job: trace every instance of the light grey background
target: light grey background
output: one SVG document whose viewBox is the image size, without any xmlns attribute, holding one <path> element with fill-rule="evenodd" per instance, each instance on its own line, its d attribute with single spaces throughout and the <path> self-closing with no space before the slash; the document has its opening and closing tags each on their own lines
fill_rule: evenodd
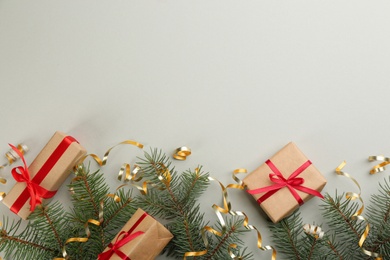
<svg viewBox="0 0 390 260">
<path fill-rule="evenodd" d="M 169 0 L 149 1 L 120 0 L 116 1 L 44 1 L 0 0 L 0 58 L 1 120 L 0 153 L 6 153 L 8 143 L 24 142 L 32 148 L 26 159 L 31 162 L 56 129 L 65 131 L 74 136 L 91 152 L 101 155 L 111 146 L 125 139 L 134 139 L 150 147 L 160 147 L 170 154 L 177 147 L 187 145 L 194 151 L 187 161 L 175 163 L 181 171 L 200 165 L 225 184 L 232 183 L 231 173 L 235 168 L 244 167 L 252 171 L 289 141 L 294 141 L 322 172 L 329 181 L 324 192 L 357 190 L 350 180 L 335 175 L 334 169 L 343 159 L 348 161 L 347 169 L 362 185 L 363 198 L 367 201 L 388 172 L 371 176 L 367 173 L 373 164 L 367 162 L 367 156 L 377 154 L 390 155 L 388 140 L 390 125 L 388 118 L 390 48 L 389 25 L 390 1 L 173 1 Z M 234 210 L 246 211 L 252 224 L 262 231 L 264 244 L 272 244 L 266 221 L 244 191 L 230 191 Z M 121 147 L 114 151 L 104 171 L 113 190 L 120 184 L 116 179 L 116 171 L 124 160 L 133 163 L 142 152 L 130 147 Z M 213 203 L 221 203 L 219 185 L 213 184 L 200 201 L 207 217 L 212 223 L 216 219 L 211 209 Z M 313 199 L 301 208 L 306 223 L 323 223 L 318 209 L 319 199 Z M 267 259 L 271 255 L 256 249 L 256 233 L 248 233 L 245 240 L 257 259 Z M 69 206 L 68 194 L 64 185 L 56 197 Z M 6 207 L 0 205 L 1 215 L 17 219 Z M 6 192 L 15 182 L 9 179 L 9 184 L 0 186 Z M 9 176 L 8 170 L 0 172 L 1 176 Z"/>
</svg>

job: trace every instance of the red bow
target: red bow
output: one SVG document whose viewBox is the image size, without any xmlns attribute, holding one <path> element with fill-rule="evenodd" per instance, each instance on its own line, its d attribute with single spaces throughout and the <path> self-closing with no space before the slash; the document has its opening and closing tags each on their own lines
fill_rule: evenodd
<svg viewBox="0 0 390 260">
<path fill-rule="evenodd" d="M 19 166 L 12 169 L 12 175 L 17 182 L 25 182 L 27 187 L 26 187 L 28 192 L 30 195 L 30 211 L 34 211 L 36 207 L 37 203 L 38 205 L 42 203 L 42 198 L 46 199 L 50 198 L 54 196 L 56 192 L 54 191 L 49 191 L 42 187 L 38 184 L 33 182 L 31 179 L 30 172 L 29 174 L 28 168 L 23 155 L 16 147 L 10 144 L 9 144 L 12 149 L 16 152 L 23 162 L 24 166 L 25 167 Z"/>
<path fill-rule="evenodd" d="M 124 231 L 120 232 L 116 239 L 114 243 L 111 243 L 107 246 L 111 249 L 98 255 L 98 260 L 109 260 L 112 255 L 114 254 L 118 255 L 121 259 L 122 260 L 131 260 L 126 254 L 119 250 L 123 246 L 137 237 L 145 233 L 141 231 L 138 231 L 134 233 L 132 233 L 135 229 L 142 221 L 144 218 L 148 216 L 148 214 L 144 213 L 130 229 L 128 232 Z"/>
<path fill-rule="evenodd" d="M 279 190 L 285 187 L 289 189 L 291 193 L 300 205 L 304 203 L 299 195 L 296 190 L 299 190 L 308 194 L 322 198 L 323 198 L 322 194 L 315 190 L 309 188 L 302 185 L 304 182 L 304 178 L 297 178 L 297 176 L 303 172 L 307 168 L 311 165 L 310 159 L 303 164 L 296 170 L 286 179 L 285 179 L 281 173 L 273 163 L 269 160 L 267 160 L 266 163 L 273 173 L 270 173 L 269 176 L 270 180 L 275 184 L 269 186 L 257 189 L 251 190 L 246 191 L 252 195 L 254 194 L 267 192 L 257 200 L 260 205 L 263 202 Z"/>
</svg>

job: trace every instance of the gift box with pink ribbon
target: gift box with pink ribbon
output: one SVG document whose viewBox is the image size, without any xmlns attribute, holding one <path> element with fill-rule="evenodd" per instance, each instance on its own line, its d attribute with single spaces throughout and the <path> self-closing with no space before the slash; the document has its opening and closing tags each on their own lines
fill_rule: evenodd
<svg viewBox="0 0 390 260">
<path fill-rule="evenodd" d="M 151 260 L 156 258 L 173 237 L 173 235 L 160 223 L 141 209 L 138 209 L 117 235 L 104 251 L 98 256 L 98 260 Z"/>
<path fill-rule="evenodd" d="M 10 210 L 24 219 L 27 219 L 30 214 L 35 210 L 36 206 L 42 203 L 44 199 L 48 199 L 54 196 L 58 189 L 72 171 L 72 169 L 80 158 L 86 154 L 86 150 L 72 137 L 60 132 L 56 132 L 46 145 L 33 161 L 28 168 L 23 155 L 16 147 L 10 145 L 13 150 L 19 155 L 23 163 L 23 166 L 19 166 L 12 169 L 12 176 L 17 182 L 4 199 L 3 202 Z"/>
<path fill-rule="evenodd" d="M 247 192 L 252 195 L 271 220 L 275 223 L 288 216 L 296 209 L 305 202 L 315 196 L 323 198 L 320 192 L 326 184 L 326 180 L 311 162 L 299 149 L 292 141 L 283 148 L 254 171 L 244 178 L 243 182 L 247 189 Z"/>
</svg>

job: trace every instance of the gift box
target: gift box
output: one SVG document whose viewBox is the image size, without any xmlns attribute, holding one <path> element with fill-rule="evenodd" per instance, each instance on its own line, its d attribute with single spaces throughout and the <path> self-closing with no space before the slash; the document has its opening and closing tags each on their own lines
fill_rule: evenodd
<svg viewBox="0 0 390 260">
<path fill-rule="evenodd" d="M 148 260 L 155 259 L 173 237 L 173 235 L 160 223 L 141 209 L 138 209 L 131 218 L 103 252 L 98 256 L 98 260 L 120 260 L 124 259 L 139 260 Z"/>
<path fill-rule="evenodd" d="M 30 165 L 28 169 L 24 160 L 23 155 L 20 155 L 25 166 L 20 166 L 13 169 L 12 174 L 17 182 L 4 199 L 3 203 L 23 219 L 27 219 L 37 205 L 43 202 L 43 199 L 51 198 L 66 179 L 79 159 L 86 154 L 86 150 L 72 137 L 60 132 L 56 132 L 46 145 Z M 19 151 L 14 149 L 15 153 Z"/>
<path fill-rule="evenodd" d="M 310 161 L 298 148 L 292 141 L 283 148 L 258 168 L 243 179 L 243 182 L 247 189 L 247 192 L 253 196 L 271 220 L 275 223 L 288 216 L 296 209 L 314 196 L 322 197 L 320 192 L 326 184 L 326 180 Z"/>
</svg>

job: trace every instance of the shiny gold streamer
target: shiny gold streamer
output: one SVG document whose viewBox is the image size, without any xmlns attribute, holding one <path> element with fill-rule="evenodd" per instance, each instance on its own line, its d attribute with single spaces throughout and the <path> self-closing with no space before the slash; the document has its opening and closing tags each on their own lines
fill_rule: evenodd
<svg viewBox="0 0 390 260">
<path fill-rule="evenodd" d="M 0 164 L 0 169 L 4 168 L 12 164 L 16 161 L 20 159 L 19 155 L 13 150 L 11 148 L 5 155 L 8 161 L 8 163 L 1 165 Z M 23 144 L 19 144 L 18 143 L 17 148 L 23 155 L 27 153 L 29 149 L 27 145 Z M 0 201 L 1 201 L 6 197 L 6 193 L 4 192 L 0 192 Z M 2 184 L 6 184 L 7 182 L 8 181 L 4 178 L 0 177 L 0 183 Z"/>
<path fill-rule="evenodd" d="M 231 248 L 237 248 L 237 244 L 230 244 L 228 248 L 228 252 L 231 258 L 235 260 L 242 260 L 245 258 L 241 257 L 237 257 L 231 250 Z"/>
<path fill-rule="evenodd" d="M 390 164 L 390 159 L 389 157 L 385 157 L 381 155 L 377 156 L 369 156 L 368 159 L 370 162 L 377 161 L 382 161 L 382 162 L 374 166 L 373 167 L 370 171 L 370 174 L 374 174 L 380 172 L 385 171 L 387 165 Z"/>
<path fill-rule="evenodd" d="M 5 198 L 6 194 L 5 192 L 0 192 L 0 202 Z M 2 178 L 0 178 L 0 183 L 5 184 L 7 183 L 6 179 Z"/>
<path fill-rule="evenodd" d="M 14 150 L 10 149 L 5 155 L 5 156 L 8 161 L 8 163 L 0 166 L 0 169 L 12 164 L 21 158 L 19 156 Z M 19 150 L 22 155 L 25 155 L 29 150 L 28 146 L 22 143 L 17 145 L 17 149 Z"/>
<path fill-rule="evenodd" d="M 66 241 L 64 246 L 62 250 L 63 257 L 61 258 L 53 258 L 53 260 L 64 260 L 68 259 L 68 256 L 66 250 L 66 245 L 69 245 L 67 244 L 75 242 L 84 243 L 88 241 L 88 238 L 83 238 L 79 237 L 77 238 L 70 238 Z"/>
<path fill-rule="evenodd" d="M 352 176 L 347 173 L 342 171 L 343 167 L 347 164 L 344 160 L 335 170 L 338 175 L 341 175 L 346 177 L 353 181 L 359 189 L 359 193 L 349 192 L 346 193 L 346 198 L 350 200 L 358 199 L 361 201 L 362 205 L 360 209 L 352 216 L 352 219 L 355 219 L 360 220 L 366 222 L 366 227 L 364 232 L 361 236 L 358 244 L 361 249 L 363 253 L 371 257 L 375 257 L 376 259 L 377 260 L 381 260 L 383 259 L 381 255 L 377 253 L 369 251 L 363 248 L 364 241 L 365 241 L 368 236 L 370 228 L 370 225 L 366 218 L 362 217 L 361 215 L 364 209 L 364 204 L 363 200 L 361 196 L 361 188 L 359 184 Z"/>
<path fill-rule="evenodd" d="M 132 140 L 125 140 L 113 146 L 106 151 L 102 160 L 98 155 L 94 154 L 88 154 L 84 156 L 80 159 L 76 165 L 76 168 L 81 166 L 84 161 L 89 157 L 93 157 L 91 158 L 101 167 L 105 166 L 107 162 L 110 152 L 115 148 L 122 145 L 132 145 L 137 147 L 141 149 L 143 148 L 143 144 L 140 143 Z M 118 180 L 122 180 L 123 176 L 125 176 L 124 180 L 125 182 L 130 180 L 131 176 L 130 169 L 130 165 L 128 164 L 123 164 L 118 174 Z"/>
<path fill-rule="evenodd" d="M 187 157 L 191 155 L 191 149 L 187 147 L 183 146 L 181 147 L 180 147 L 176 149 L 174 155 L 173 153 L 173 158 L 177 160 L 186 160 Z"/>
<path fill-rule="evenodd" d="M 260 250 L 265 251 L 272 250 L 272 260 L 276 260 L 277 253 L 274 247 L 268 245 L 264 246 L 262 244 L 262 237 L 260 231 L 254 226 L 249 224 L 249 220 L 247 216 L 244 212 L 240 211 L 235 211 L 231 210 L 231 204 L 228 198 L 228 194 L 227 189 L 230 188 L 241 189 L 241 190 L 245 188 L 241 180 L 236 177 L 237 174 L 242 173 L 247 173 L 246 169 L 236 169 L 233 173 L 233 179 L 235 179 L 238 184 L 230 184 L 225 187 L 222 183 L 213 177 L 209 177 L 209 180 L 217 182 L 220 186 L 222 191 L 223 203 L 223 208 L 215 204 L 212 206 L 222 228 L 222 232 L 226 232 L 226 223 L 224 219 L 222 214 L 229 214 L 233 216 L 239 216 L 244 217 L 243 225 L 246 229 L 251 230 L 255 230 L 257 234 L 257 246 Z M 206 248 L 206 250 L 198 252 L 187 252 L 184 257 L 185 260 L 187 256 L 199 256 L 203 255 L 207 253 L 208 243 L 207 238 L 204 231 L 207 231 L 213 234 L 218 236 L 222 236 L 222 233 L 208 226 L 206 226 L 202 231 L 202 235 Z M 229 247 L 228 252 L 232 259 L 243 259 L 236 256 L 232 253 L 231 248 L 234 248 L 238 245 L 232 244 Z M 195 171 L 199 171 L 198 167 Z"/>
<path fill-rule="evenodd" d="M 165 188 L 169 188 L 171 183 L 172 177 L 170 172 L 168 168 L 162 163 L 158 163 L 157 166 L 159 166 L 157 170 L 157 177 L 166 187 L 164 188 L 152 183 L 149 181 L 144 181 L 141 186 L 140 186 L 134 183 L 141 181 L 143 179 L 143 175 L 142 168 L 136 165 L 135 166 L 129 177 L 132 186 L 136 187 L 140 192 L 142 195 L 146 195 L 148 191 L 148 190 L 147 186 L 150 185 L 160 190 L 164 190 Z"/>
<path fill-rule="evenodd" d="M 361 187 L 357 181 L 351 175 L 341 170 L 345 167 L 346 163 L 344 160 L 335 170 L 335 172 L 339 175 L 345 176 L 346 177 L 353 181 L 358 188 L 359 189 L 359 193 L 349 192 L 346 193 L 346 198 L 350 200 L 360 199 L 362 205 L 361 208 L 353 215 L 356 216 L 361 215 L 364 209 L 364 204 L 363 200 L 361 196 Z"/>
<path fill-rule="evenodd" d="M 137 165 L 134 165 L 133 169 L 125 179 L 125 183 L 126 183 L 130 182 L 130 186 L 131 185 L 138 189 L 142 195 L 146 195 L 147 193 L 147 186 L 149 183 L 148 181 L 144 181 L 142 185 L 142 187 L 134 183 L 139 182 L 143 179 L 143 173 L 141 167 Z M 123 184 L 126 185 L 128 184 Z"/>
</svg>

